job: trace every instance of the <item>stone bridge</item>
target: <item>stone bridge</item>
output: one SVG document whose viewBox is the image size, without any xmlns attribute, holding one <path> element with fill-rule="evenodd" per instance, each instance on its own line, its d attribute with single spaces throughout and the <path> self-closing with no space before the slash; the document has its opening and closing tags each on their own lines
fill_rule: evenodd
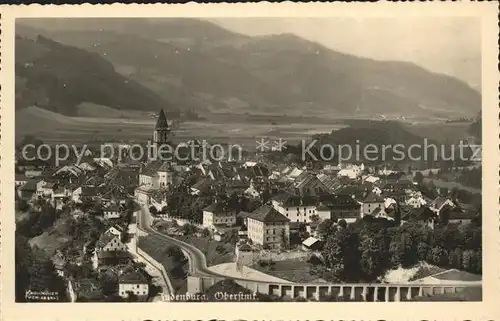
<svg viewBox="0 0 500 321">
<path fill-rule="evenodd" d="M 407 301 L 418 296 L 423 296 L 453 293 L 458 293 L 469 287 L 481 287 L 481 284 L 438 284 L 434 285 L 410 283 L 406 284 L 381 284 L 369 283 L 365 284 L 361 283 L 347 284 L 311 283 L 278 283 L 258 281 L 234 279 L 234 281 L 243 287 L 250 290 L 254 293 L 259 293 L 284 297 L 288 297 L 292 299 L 299 297 L 308 298 L 313 298 L 318 301 L 331 296 L 346 297 L 356 301 L 381 302 L 390 302 Z M 188 293 L 198 293 L 203 292 L 216 283 L 226 278 L 221 277 L 188 276 Z"/>
</svg>

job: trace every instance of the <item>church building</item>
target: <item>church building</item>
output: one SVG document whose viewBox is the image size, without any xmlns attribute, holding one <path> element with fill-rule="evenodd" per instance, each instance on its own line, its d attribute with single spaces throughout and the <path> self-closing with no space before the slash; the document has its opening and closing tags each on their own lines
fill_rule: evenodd
<svg viewBox="0 0 500 321">
<path fill-rule="evenodd" d="M 153 136 L 153 142 L 157 145 L 168 144 L 171 132 L 165 113 L 163 109 L 161 109 L 154 129 Z"/>
</svg>

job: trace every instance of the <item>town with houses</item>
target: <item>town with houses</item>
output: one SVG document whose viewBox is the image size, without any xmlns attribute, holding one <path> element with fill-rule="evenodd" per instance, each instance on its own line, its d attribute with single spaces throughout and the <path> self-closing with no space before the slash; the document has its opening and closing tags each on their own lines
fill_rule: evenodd
<svg viewBox="0 0 500 321">
<path fill-rule="evenodd" d="M 71 159 L 56 166 L 40 159 L 26 160 L 17 154 L 15 179 L 16 209 L 16 298 L 22 302 L 62 301 L 71 302 L 195 301 L 199 300 L 216 301 L 256 300 L 261 301 L 382 301 L 450 299 L 481 286 L 481 202 L 462 192 L 432 185 L 432 177 L 439 175 L 439 170 L 415 171 L 397 168 L 390 164 L 351 163 L 310 165 L 271 160 L 263 153 L 250 153 L 240 160 L 218 161 L 182 161 L 138 160 L 109 158 L 89 149 L 79 163 Z M 152 134 L 154 144 L 170 144 L 171 130 L 165 111 L 161 110 Z M 404 279 L 404 272 L 413 271 L 413 277 Z M 370 285 L 358 289 L 350 284 Z M 26 293 L 38 293 L 35 299 Z M 337 286 L 341 293 L 332 293 Z M 58 293 L 54 297 L 43 293 Z"/>
</svg>

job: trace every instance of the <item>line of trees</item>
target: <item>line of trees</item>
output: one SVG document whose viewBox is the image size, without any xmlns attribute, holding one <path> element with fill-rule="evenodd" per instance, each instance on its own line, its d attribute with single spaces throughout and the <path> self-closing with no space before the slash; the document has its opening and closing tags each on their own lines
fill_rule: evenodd
<svg viewBox="0 0 500 321">
<path fill-rule="evenodd" d="M 373 282 L 379 280 L 389 269 L 400 266 L 405 267 L 410 267 L 422 261 L 444 268 L 456 268 L 475 273 L 482 273 L 482 243 L 481 239 L 482 233 L 481 223 L 479 220 L 467 225 L 456 225 L 450 224 L 432 229 L 425 224 L 418 222 L 408 222 L 399 227 L 384 219 L 367 217 L 343 228 L 332 225 L 322 253 L 324 260 L 323 277 L 342 282 Z"/>
</svg>

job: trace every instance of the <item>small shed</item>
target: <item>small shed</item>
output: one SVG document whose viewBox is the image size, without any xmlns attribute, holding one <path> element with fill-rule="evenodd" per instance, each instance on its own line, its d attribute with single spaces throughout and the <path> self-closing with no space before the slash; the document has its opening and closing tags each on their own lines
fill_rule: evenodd
<svg viewBox="0 0 500 321">
<path fill-rule="evenodd" d="M 302 242 L 302 249 L 306 251 L 315 251 L 320 249 L 322 245 L 322 242 L 319 240 L 313 237 L 310 237 L 308 238 Z"/>
</svg>

